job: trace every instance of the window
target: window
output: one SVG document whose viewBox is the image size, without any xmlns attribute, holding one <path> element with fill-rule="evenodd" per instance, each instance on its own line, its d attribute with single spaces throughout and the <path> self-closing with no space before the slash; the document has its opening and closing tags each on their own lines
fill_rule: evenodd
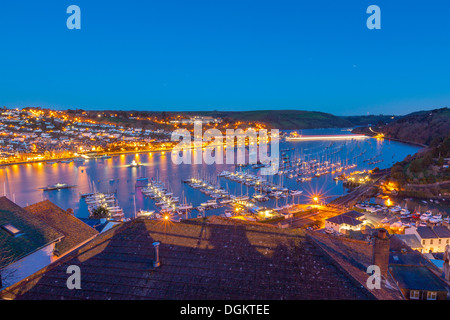
<svg viewBox="0 0 450 320">
<path fill-rule="evenodd" d="M 434 244 L 433 243 L 433 240 L 430 240 L 430 245 Z"/>
<path fill-rule="evenodd" d="M 449 239 L 447 239 L 446 242 L 446 244 L 449 244 Z"/>
<path fill-rule="evenodd" d="M 410 299 L 413 299 L 418 300 L 419 298 L 419 293 L 421 293 L 417 290 L 411 290 L 410 293 Z"/>
<path fill-rule="evenodd" d="M 441 244 L 441 239 L 440 240 L 439 238 L 438 243 Z"/>
<path fill-rule="evenodd" d="M 422 240 L 422 244 L 425 245 L 426 241 L 424 240 Z"/>
<path fill-rule="evenodd" d="M 427 300 L 436 300 L 437 296 L 437 292 L 435 292 L 429 291 L 427 294 Z"/>
<path fill-rule="evenodd" d="M 11 224 L 8 223 L 1 226 L 1 227 L 11 235 L 13 236 L 17 236 L 21 234 L 20 230 L 15 227 Z"/>
</svg>

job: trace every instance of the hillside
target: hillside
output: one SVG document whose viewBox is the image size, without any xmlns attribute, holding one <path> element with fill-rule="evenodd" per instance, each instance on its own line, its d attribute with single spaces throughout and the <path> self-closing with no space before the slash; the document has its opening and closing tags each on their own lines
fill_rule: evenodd
<svg viewBox="0 0 450 320">
<path fill-rule="evenodd" d="M 275 110 L 273 111 L 250 111 L 229 113 L 228 117 L 238 120 L 260 122 L 267 124 L 270 127 L 287 130 L 292 129 L 332 128 L 333 127 L 348 127 L 352 126 L 351 122 L 328 113 L 293 110 Z"/>
<path fill-rule="evenodd" d="M 383 115 L 379 114 L 381 115 L 374 115 L 352 116 L 340 116 L 345 120 L 350 121 L 353 125 L 354 126 L 375 125 L 389 123 L 396 120 L 397 119 L 401 118 L 403 116 Z"/>
<path fill-rule="evenodd" d="M 401 196 L 428 197 L 450 198 L 450 174 L 449 161 L 444 160 L 450 158 L 450 133 L 446 137 L 439 141 L 434 139 L 430 147 L 424 149 L 412 156 L 409 156 L 401 162 L 397 163 L 391 168 L 391 172 L 388 180 L 392 182 Z"/>
<path fill-rule="evenodd" d="M 442 108 L 429 111 L 422 111 L 409 114 L 388 124 L 374 127 L 372 127 L 373 131 L 383 133 L 386 137 L 419 144 L 429 145 L 433 143 L 433 141 L 442 141 L 450 131 L 450 108 Z M 358 133 L 374 134 L 367 128 L 356 128 L 353 132 Z"/>
<path fill-rule="evenodd" d="M 381 115 L 359 116 L 336 116 L 328 113 L 311 111 L 293 110 L 259 110 L 255 111 L 243 111 L 239 112 L 233 111 L 210 111 L 188 112 L 182 112 L 182 114 L 189 115 L 194 115 L 218 117 L 226 119 L 253 122 L 258 122 L 263 123 L 270 127 L 285 130 L 324 128 L 336 128 L 353 127 L 359 125 L 376 124 L 380 121 L 384 123 L 392 120 L 392 116 Z M 181 113 L 172 113 L 176 115 Z"/>
</svg>

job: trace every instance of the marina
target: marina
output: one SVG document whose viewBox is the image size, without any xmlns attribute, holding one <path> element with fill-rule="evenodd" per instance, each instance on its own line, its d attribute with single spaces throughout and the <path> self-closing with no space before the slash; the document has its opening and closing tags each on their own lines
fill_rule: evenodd
<svg viewBox="0 0 450 320">
<path fill-rule="evenodd" d="M 420 147 L 391 141 L 373 139 L 332 141 L 280 141 L 280 154 L 278 175 L 266 176 L 259 174 L 263 164 L 242 165 L 222 164 L 203 165 L 173 164 L 169 153 L 140 153 L 88 158 L 83 157 L 69 163 L 56 163 L 50 166 L 39 163 L 7 166 L 0 169 L 0 179 L 3 183 L 3 194 L 18 199 L 20 204 L 24 205 L 48 199 L 65 209 L 70 208 L 74 210 L 76 217 L 87 218 L 90 214 L 89 205 L 79 196 L 99 193 L 114 194 L 115 204 L 110 203 L 110 208 L 118 213 L 122 210 L 124 220 L 138 216 L 138 212 L 147 212 L 148 217 L 163 212 L 186 219 L 214 215 L 224 215 L 226 210 L 233 210 L 235 199 L 277 210 L 290 205 L 309 202 L 314 194 L 323 194 L 321 201 L 327 202 L 348 192 L 339 176 L 353 172 L 373 169 L 374 165 L 368 163 L 377 159 L 385 160 L 375 165 L 383 169 L 402 159 L 407 155 L 415 153 Z M 52 185 L 61 181 L 77 187 L 42 193 L 39 189 L 42 185 Z M 349 132 L 338 129 L 316 129 L 302 131 L 314 135 L 345 134 Z M 200 181 L 193 181 L 194 177 Z"/>
</svg>

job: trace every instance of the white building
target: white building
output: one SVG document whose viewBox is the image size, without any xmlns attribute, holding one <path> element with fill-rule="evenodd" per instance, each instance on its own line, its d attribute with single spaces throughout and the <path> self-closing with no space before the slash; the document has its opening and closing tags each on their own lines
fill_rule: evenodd
<svg viewBox="0 0 450 320">
<path fill-rule="evenodd" d="M 365 214 L 355 211 L 351 211 L 329 218 L 325 220 L 325 228 L 332 229 L 337 232 L 341 232 L 341 234 L 343 230 L 352 230 L 356 231 L 361 230 L 362 225 L 364 224 L 363 219 Z"/>
<path fill-rule="evenodd" d="M 423 253 L 436 252 L 444 252 L 446 245 L 450 245 L 450 231 L 447 227 L 441 226 L 437 226 L 435 227 L 414 227 L 405 229 L 405 235 L 413 235 L 417 238 L 421 245 L 421 248 L 411 248 L 420 251 Z"/>
</svg>

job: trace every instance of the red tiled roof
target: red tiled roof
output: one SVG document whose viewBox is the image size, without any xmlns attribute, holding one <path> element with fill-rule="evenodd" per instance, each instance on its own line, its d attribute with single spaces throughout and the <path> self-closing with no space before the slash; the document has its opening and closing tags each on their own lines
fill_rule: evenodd
<svg viewBox="0 0 450 320">
<path fill-rule="evenodd" d="M 40 272 L 0 293 L 0 297 L 8 299 L 230 299 L 248 300 L 253 299 L 374 299 L 373 295 L 339 270 L 331 259 L 314 245 L 303 232 L 274 228 L 222 218 L 215 217 L 203 222 L 166 223 L 138 219 L 124 224 L 99 235 L 83 247 L 69 254 Z M 81 290 L 69 290 L 66 286 L 67 275 L 66 270 L 69 265 L 78 265 L 81 270 Z M 154 250 L 151 244 L 156 241 L 160 242 L 160 267 L 153 268 Z"/>
</svg>

